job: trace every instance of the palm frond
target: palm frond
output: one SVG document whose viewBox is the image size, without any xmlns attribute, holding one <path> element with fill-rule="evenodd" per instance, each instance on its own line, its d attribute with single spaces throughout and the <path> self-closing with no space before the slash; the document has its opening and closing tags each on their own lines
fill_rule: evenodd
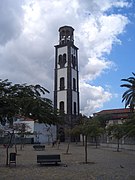
<svg viewBox="0 0 135 180">
<path fill-rule="evenodd" d="M 130 88 L 133 87 L 129 84 L 123 84 L 119 86 L 122 87 Z"/>
</svg>

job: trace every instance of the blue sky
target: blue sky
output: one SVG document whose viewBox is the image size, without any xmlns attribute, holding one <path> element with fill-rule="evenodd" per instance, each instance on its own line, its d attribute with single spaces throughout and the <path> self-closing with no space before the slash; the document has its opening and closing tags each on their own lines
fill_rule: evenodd
<svg viewBox="0 0 135 180">
<path fill-rule="evenodd" d="M 54 68 L 54 45 L 58 44 L 58 31 L 59 27 L 67 25 L 71 26 L 75 29 L 74 33 L 75 39 L 75 44 L 79 49 L 79 60 L 80 94 L 80 112 L 89 116 L 91 114 L 104 109 L 120 108 L 125 106 L 121 102 L 121 96 L 125 90 L 120 87 L 121 79 L 130 77 L 135 68 L 135 19 L 135 0 L 101 0 L 88 0 L 26 0 L 20 1 L 2 0 L 0 8 L 0 79 L 8 79 L 14 83 L 40 84 L 49 90 L 51 94 L 45 94 L 53 101 Z"/>
<path fill-rule="evenodd" d="M 135 13 L 134 15 L 135 9 L 135 5 L 133 5 L 128 11 L 124 10 L 123 13 L 125 13 L 126 12 L 130 21 L 130 23 L 126 26 L 125 31 L 122 35 L 119 36 L 119 37 L 121 41 L 121 45 L 114 45 L 111 52 L 108 56 L 108 58 L 115 62 L 116 66 L 117 66 L 117 70 L 113 70 L 113 69 L 106 74 L 106 73 L 94 81 L 94 84 L 98 84 L 101 82 L 104 84 L 111 84 L 111 92 L 117 95 L 116 96 L 116 97 L 111 99 L 111 101 L 105 103 L 103 108 L 105 109 L 120 108 L 124 108 L 125 106 L 124 101 L 122 104 L 122 95 L 125 91 L 126 89 L 119 86 L 122 84 L 124 84 L 124 82 L 120 80 L 123 78 L 127 78 L 131 76 L 132 76 L 132 72 L 135 72 Z M 132 12 L 132 16 L 131 14 Z"/>
</svg>

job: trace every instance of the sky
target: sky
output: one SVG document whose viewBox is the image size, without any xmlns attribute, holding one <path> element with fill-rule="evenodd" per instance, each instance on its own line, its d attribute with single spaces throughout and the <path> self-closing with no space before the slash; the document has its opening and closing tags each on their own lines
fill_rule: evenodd
<svg viewBox="0 0 135 180">
<path fill-rule="evenodd" d="M 124 108 L 124 103 L 122 103 L 122 94 L 127 90 L 119 86 L 124 83 L 121 79 L 130 77 L 135 70 L 135 0 L 52 0 L 1 0 L 0 3 L 0 79 L 7 79 L 14 83 L 40 84 L 50 91 L 50 94 L 46 94 L 46 97 L 49 97 L 53 102 L 54 80 L 54 65 L 55 53 L 54 45 L 58 44 L 58 28 L 66 25 L 74 27 L 75 44 L 79 49 L 79 74 L 80 108 L 81 113 L 89 116 L 96 112 L 107 109 Z"/>
</svg>

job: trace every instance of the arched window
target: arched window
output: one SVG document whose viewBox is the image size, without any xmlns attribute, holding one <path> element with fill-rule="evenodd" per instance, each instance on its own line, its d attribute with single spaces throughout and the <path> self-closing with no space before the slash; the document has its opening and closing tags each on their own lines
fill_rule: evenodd
<svg viewBox="0 0 135 180">
<path fill-rule="evenodd" d="M 63 57 L 63 61 L 66 62 L 66 54 L 64 52 Z"/>
<path fill-rule="evenodd" d="M 60 112 L 63 113 L 64 113 L 64 102 L 62 100 L 60 103 Z"/>
<path fill-rule="evenodd" d="M 62 61 L 62 55 L 59 55 L 59 59 L 58 64 L 61 65 Z"/>
<path fill-rule="evenodd" d="M 64 78 L 63 76 L 61 79 L 60 77 L 60 90 L 64 90 L 65 89 L 65 85 Z"/>
<path fill-rule="evenodd" d="M 60 65 L 60 68 L 64 68 L 66 61 L 66 54 L 62 54 L 64 55 L 59 55 L 59 60 L 58 64 Z"/>
</svg>

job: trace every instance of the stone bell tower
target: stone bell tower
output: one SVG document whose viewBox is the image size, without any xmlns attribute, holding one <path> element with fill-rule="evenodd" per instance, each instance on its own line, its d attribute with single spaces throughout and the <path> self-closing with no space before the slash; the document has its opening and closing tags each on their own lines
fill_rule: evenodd
<svg viewBox="0 0 135 180">
<path fill-rule="evenodd" d="M 72 27 L 68 26 L 64 26 L 59 28 L 59 44 L 55 46 L 55 68 L 54 73 L 55 71 L 54 80 L 54 107 L 55 109 L 59 109 L 60 111 L 65 113 L 66 121 L 67 124 L 72 128 L 76 119 L 76 118 L 79 114 L 79 87 L 78 58 L 78 49 L 74 44 L 74 30 Z"/>
</svg>

